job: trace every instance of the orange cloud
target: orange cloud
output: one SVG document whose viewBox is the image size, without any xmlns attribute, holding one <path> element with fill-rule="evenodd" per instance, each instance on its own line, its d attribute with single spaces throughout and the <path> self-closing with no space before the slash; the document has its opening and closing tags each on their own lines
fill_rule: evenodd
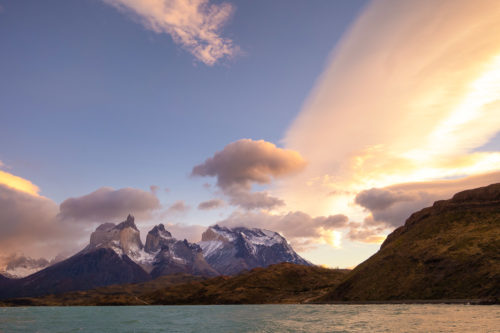
<svg viewBox="0 0 500 333">
<path fill-rule="evenodd" d="M 11 188 L 27 193 L 34 196 L 38 196 L 40 189 L 35 185 L 28 180 L 11 174 L 0 170 L 0 183 Z"/>
<path fill-rule="evenodd" d="M 487 143 L 500 131 L 500 33 L 500 8 L 497 1 L 485 0 L 471 2 L 466 0 L 446 1 L 397 1 L 384 0 L 373 2 L 367 6 L 333 52 L 330 62 L 285 137 L 286 147 L 298 151 L 308 162 L 308 169 L 273 191 L 293 207 L 317 215 L 343 213 L 356 220 L 363 220 L 366 214 L 354 201 L 355 193 L 372 188 L 382 188 L 408 182 L 424 182 L 484 174 L 500 170 L 500 152 L 476 152 L 477 148 Z"/>
</svg>

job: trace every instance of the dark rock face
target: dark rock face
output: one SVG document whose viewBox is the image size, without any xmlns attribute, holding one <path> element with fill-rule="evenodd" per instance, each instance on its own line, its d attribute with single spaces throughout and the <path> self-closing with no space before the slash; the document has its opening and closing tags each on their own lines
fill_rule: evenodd
<svg viewBox="0 0 500 333">
<path fill-rule="evenodd" d="M 108 285 L 112 284 L 133 283 L 141 282 L 149 280 L 150 276 L 138 265 L 131 260 L 125 255 L 120 257 L 113 249 L 100 248 L 93 251 L 87 252 L 82 252 L 68 259 L 58 263 L 34 274 L 22 279 L 10 280 L 9 288 L 3 288 L 0 292 L 0 298 L 4 299 L 12 297 L 37 296 L 48 294 L 65 292 L 75 290 L 86 290 Z"/>
<path fill-rule="evenodd" d="M 282 236 L 275 232 L 259 229 L 251 229 L 242 227 L 238 228 L 227 228 L 216 225 L 208 228 L 203 234 L 200 244 L 207 262 L 220 273 L 226 275 L 233 275 L 242 271 L 258 267 L 266 267 L 270 265 L 285 262 L 301 265 L 312 265 L 296 253 Z"/>
<path fill-rule="evenodd" d="M 168 275 L 178 273 L 186 273 L 194 275 L 211 276 L 218 275 L 218 272 L 211 267 L 204 259 L 201 248 L 196 244 L 189 243 L 187 240 L 181 241 L 175 239 L 161 224 L 156 226 L 148 233 L 145 249 L 148 253 L 155 255 L 151 275 L 154 278 L 164 275 Z"/>
<path fill-rule="evenodd" d="M 388 236 L 378 252 L 351 272 L 346 280 L 323 300 L 376 300 L 409 299 L 459 299 L 500 298 L 500 184 L 494 184 L 489 186 L 457 193 L 452 199 L 438 201 L 431 207 L 425 208 L 411 215 L 403 226 L 398 228 Z"/>
<path fill-rule="evenodd" d="M 150 253 L 156 252 L 169 245 L 169 241 L 172 237 L 171 233 L 166 230 L 163 224 L 159 224 L 152 229 L 148 234 L 146 239 L 145 250 Z"/>
</svg>

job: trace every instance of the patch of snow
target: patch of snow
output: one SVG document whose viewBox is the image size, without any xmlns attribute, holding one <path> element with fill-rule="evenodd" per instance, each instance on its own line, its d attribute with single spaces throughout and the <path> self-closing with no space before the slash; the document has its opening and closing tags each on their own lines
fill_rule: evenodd
<svg viewBox="0 0 500 333">
<path fill-rule="evenodd" d="M 139 249 L 141 250 L 134 251 L 129 254 L 130 259 L 131 259 L 138 264 L 153 264 L 154 261 L 156 256 L 159 251 L 153 253 L 149 253 L 143 250 L 143 249 Z"/>
<path fill-rule="evenodd" d="M 114 240 L 114 241 L 111 242 L 110 248 L 117 254 L 121 257 L 123 255 L 123 251 L 120 245 L 119 241 Z"/>
<path fill-rule="evenodd" d="M 275 244 L 279 244 L 283 242 L 283 238 L 277 233 L 266 230 L 258 229 L 253 229 L 254 232 L 250 233 L 241 233 L 244 237 L 249 242 L 254 245 L 257 245 L 269 247 Z"/>
<path fill-rule="evenodd" d="M 197 244 L 202 248 L 202 252 L 204 257 L 208 257 L 210 256 L 216 251 L 223 246 L 223 242 L 221 241 L 202 241 Z"/>
<path fill-rule="evenodd" d="M 184 264 L 186 263 L 186 260 L 182 258 L 176 256 L 174 251 L 169 251 L 170 255 L 171 253 L 171 258 L 175 260 L 176 261 L 180 262 Z"/>
<path fill-rule="evenodd" d="M 231 229 L 226 228 L 222 228 L 218 227 L 220 228 L 211 228 L 212 230 L 213 231 L 229 241 L 233 241 L 237 238 L 236 237 Z"/>
<path fill-rule="evenodd" d="M 28 276 L 37 272 L 45 268 L 46 267 L 31 267 L 19 266 L 12 269 L 6 270 L 1 272 L 1 274 L 7 277 L 12 278 L 22 278 Z"/>
</svg>

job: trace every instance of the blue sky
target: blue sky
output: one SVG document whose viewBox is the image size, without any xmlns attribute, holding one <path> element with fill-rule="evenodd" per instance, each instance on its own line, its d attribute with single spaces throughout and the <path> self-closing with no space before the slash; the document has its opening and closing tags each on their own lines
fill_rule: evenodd
<svg viewBox="0 0 500 333">
<path fill-rule="evenodd" d="M 229 143 L 241 138 L 262 139 L 278 143 L 300 108 L 335 44 L 363 4 L 359 1 L 340 2 L 318 1 L 311 7 L 303 1 L 271 1 L 235 2 L 236 12 L 224 31 L 243 51 L 240 56 L 211 67 L 199 62 L 172 41 L 169 35 L 153 33 L 105 3 L 92 1 L 1 1 L 0 38 L 3 50 L 0 54 L 0 108 L 3 120 L 0 125 L 0 159 L 18 175 L 29 179 L 42 189 L 42 194 L 60 202 L 69 196 L 78 196 L 92 191 L 101 186 L 147 188 L 151 185 L 171 188 L 171 195 L 198 201 L 204 194 L 199 181 L 186 179 L 192 167 Z"/>
</svg>

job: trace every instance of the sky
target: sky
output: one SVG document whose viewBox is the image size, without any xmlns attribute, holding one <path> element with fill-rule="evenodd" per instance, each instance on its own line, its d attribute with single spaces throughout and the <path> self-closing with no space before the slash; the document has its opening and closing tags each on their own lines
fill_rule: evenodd
<svg viewBox="0 0 500 333">
<path fill-rule="evenodd" d="M 496 1 L 435 0 L 411 1 L 300 1 L 120 0 L 36 1 L 0 0 L 0 266 L 14 255 L 51 258 L 61 253 L 68 255 L 84 247 L 90 234 L 99 223 L 123 221 L 132 212 L 144 238 L 151 226 L 163 222 L 175 237 L 198 241 L 208 225 L 262 227 L 282 233 L 301 255 L 315 264 L 333 267 L 353 267 L 375 253 L 387 234 L 400 225 L 413 212 L 465 189 L 500 182 L 500 34 L 500 4 Z"/>
</svg>

